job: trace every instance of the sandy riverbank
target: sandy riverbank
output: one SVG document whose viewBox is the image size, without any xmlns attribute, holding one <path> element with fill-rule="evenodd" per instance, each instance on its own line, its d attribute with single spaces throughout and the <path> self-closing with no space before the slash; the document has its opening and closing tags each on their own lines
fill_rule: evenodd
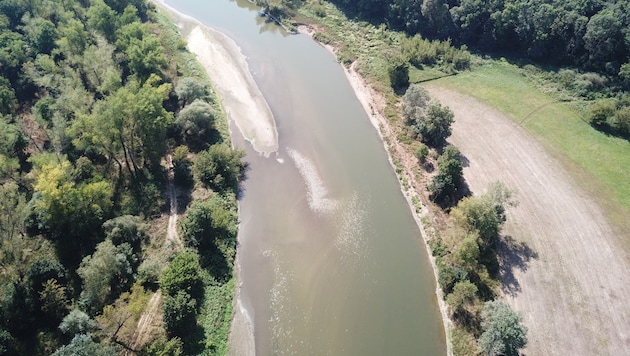
<svg viewBox="0 0 630 356">
<path fill-rule="evenodd" d="M 278 136 L 274 118 L 268 105 L 253 78 L 245 58 L 237 44 L 227 36 L 202 24 L 197 20 L 187 15 L 181 13 L 169 6 L 162 0 L 153 0 L 158 6 L 169 13 L 174 22 L 178 25 L 183 36 L 186 40 L 188 49 L 197 56 L 197 60 L 203 66 L 217 91 L 228 116 L 233 122 L 246 140 L 250 142 L 256 151 L 266 156 L 277 151 L 278 147 Z"/>
<path fill-rule="evenodd" d="M 256 151 L 266 156 L 278 150 L 278 137 L 275 121 L 268 105 L 252 77 L 247 62 L 235 42 L 223 34 L 207 27 L 194 18 L 179 12 L 168 5 L 162 0 L 152 0 L 156 5 L 170 16 L 172 20 L 180 29 L 181 34 L 186 40 L 188 49 L 197 56 L 197 59 L 206 71 L 218 93 L 229 119 L 233 121 L 245 139 L 249 141 Z M 241 301 L 240 293 L 239 262 L 238 252 L 235 264 L 235 270 L 237 282 L 234 299 L 234 312 L 228 341 L 230 354 L 242 356 L 255 355 L 255 342 L 252 323 Z"/>
</svg>

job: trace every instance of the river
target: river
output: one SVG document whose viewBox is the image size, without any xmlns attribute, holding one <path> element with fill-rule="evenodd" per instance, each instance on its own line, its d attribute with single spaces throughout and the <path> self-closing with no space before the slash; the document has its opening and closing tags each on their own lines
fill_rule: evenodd
<svg viewBox="0 0 630 356">
<path fill-rule="evenodd" d="M 277 152 L 264 155 L 254 150 L 232 125 L 235 144 L 245 149 L 250 166 L 240 202 L 239 258 L 240 264 L 240 304 L 251 322 L 257 355 L 285 354 L 290 355 L 440 355 L 446 352 L 444 332 L 435 294 L 436 285 L 419 230 L 404 198 L 379 136 L 361 106 L 334 56 L 306 35 L 288 35 L 279 27 L 256 15 L 258 8 L 246 1 L 212 0 L 167 0 L 168 5 L 233 38 L 245 56 L 253 77 L 273 114 L 277 128 Z"/>
</svg>

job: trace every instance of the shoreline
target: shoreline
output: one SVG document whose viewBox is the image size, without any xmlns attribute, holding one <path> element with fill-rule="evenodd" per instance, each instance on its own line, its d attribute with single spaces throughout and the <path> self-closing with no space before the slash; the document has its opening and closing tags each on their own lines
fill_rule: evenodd
<svg viewBox="0 0 630 356">
<path fill-rule="evenodd" d="M 243 356 L 255 355 L 255 339 L 252 320 L 242 301 L 241 292 L 240 263 L 240 255 L 237 247 L 237 252 L 234 264 L 235 287 L 232 304 L 233 308 L 233 313 L 227 342 L 228 346 L 228 354 Z M 216 80 L 209 69 L 213 66 L 212 61 L 208 56 L 204 56 L 203 49 L 216 45 L 207 37 L 207 31 L 213 30 L 194 18 L 178 11 L 167 4 L 162 0 L 151 0 L 159 10 L 167 14 L 179 29 L 182 37 L 186 42 L 190 52 L 196 55 L 198 61 L 205 70 L 213 87 L 217 88 Z M 264 105 L 263 109 L 268 113 L 266 123 L 268 128 L 270 124 L 274 128 L 271 133 L 273 142 L 267 141 L 265 146 L 267 151 L 257 149 L 254 140 L 250 140 L 237 121 L 231 113 L 233 103 L 226 103 L 224 94 L 220 92 L 221 107 L 225 110 L 229 128 L 229 121 L 232 120 L 240 131 L 245 139 L 250 142 L 258 153 L 268 156 L 278 150 L 278 135 L 276 125 L 270 109 L 256 85 L 254 93 L 259 93 L 263 103 L 259 100 L 257 105 Z M 248 66 L 244 59 L 240 63 L 240 70 L 249 73 L 251 81 L 247 84 L 254 83 Z M 224 36 L 227 40 L 231 40 L 221 32 L 214 31 Z M 240 48 L 233 43 L 241 56 Z M 230 138 L 234 134 L 229 130 Z M 191 47 L 198 49 L 196 53 Z M 269 130 L 263 130 L 269 134 Z M 246 77 L 245 83 L 249 82 Z"/>
<path fill-rule="evenodd" d="M 417 183 L 410 167 L 403 165 L 403 173 L 397 173 L 392 155 L 404 162 L 402 147 L 395 144 L 397 140 L 387 119 L 381 114 L 385 106 L 385 99 L 380 98 L 380 96 L 355 69 L 356 61 L 351 64 L 349 68 L 339 63 L 358 100 L 369 118 L 372 125 L 376 130 L 387 153 L 389 163 L 398 178 L 400 190 L 406 200 L 423 240 L 432 269 L 436 285 L 435 295 L 443 324 L 447 355 L 452 355 L 452 348 L 450 334 L 451 321 L 448 315 L 448 310 L 438 283 L 438 269 L 429 244 L 429 240 L 423 224 L 420 219 L 420 213 L 416 212 L 412 199 L 420 196 L 416 189 Z M 333 46 L 319 42 L 314 37 L 316 31 L 308 25 L 299 25 L 297 33 L 306 35 L 310 37 L 336 57 L 336 50 Z M 404 176 L 411 184 L 411 188 L 404 190 L 401 180 Z M 427 207 L 423 204 L 423 211 Z"/>
<path fill-rule="evenodd" d="M 247 62 L 238 45 L 228 36 L 205 25 L 195 18 L 180 12 L 170 6 L 163 0 L 152 0 L 156 5 L 167 13 L 175 24 L 179 27 L 182 38 L 186 41 L 188 50 L 195 55 L 208 76 L 212 85 L 218 92 L 222 106 L 226 113 L 228 121 L 232 120 L 245 139 L 252 144 L 255 151 L 267 157 L 278 151 L 278 137 L 277 126 L 270 108 L 254 80 Z"/>
</svg>

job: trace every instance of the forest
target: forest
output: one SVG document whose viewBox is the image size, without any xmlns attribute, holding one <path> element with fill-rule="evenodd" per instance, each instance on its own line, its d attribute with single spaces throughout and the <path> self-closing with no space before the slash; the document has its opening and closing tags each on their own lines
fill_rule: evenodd
<svg viewBox="0 0 630 356">
<path fill-rule="evenodd" d="M 225 354 L 233 291 L 232 270 L 236 244 L 236 197 L 246 166 L 241 152 L 231 148 L 223 110 L 208 80 L 172 24 L 144 0 L 0 0 L 0 354 L 115 355 L 124 350 L 145 355 L 197 354 L 204 350 Z M 163 302 L 163 328 L 151 329 L 148 336 L 136 335 L 136 325 L 158 289 Z M 178 228 L 183 243 L 166 242 L 166 224 L 171 203 L 180 214 L 190 205 Z"/>
<path fill-rule="evenodd" d="M 570 65 L 618 76 L 622 65 L 627 64 L 622 75 L 627 75 L 630 45 L 630 4 L 626 1 L 609 1 L 595 0 L 573 1 L 543 0 L 526 1 L 436 0 L 361 0 L 357 1 L 343 0 L 332 0 L 350 14 L 367 20 L 386 23 L 393 29 L 403 30 L 411 35 L 420 33 L 424 38 L 445 40 L 449 38 L 457 45 L 464 44 L 483 51 L 511 53 L 554 65 Z"/>
</svg>

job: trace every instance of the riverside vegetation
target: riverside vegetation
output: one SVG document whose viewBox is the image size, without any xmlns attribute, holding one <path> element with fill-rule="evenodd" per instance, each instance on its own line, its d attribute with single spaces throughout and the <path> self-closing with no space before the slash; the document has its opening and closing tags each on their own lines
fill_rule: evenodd
<svg viewBox="0 0 630 356">
<path fill-rule="evenodd" d="M 233 267 L 236 244 L 236 199 L 246 166 L 241 160 L 243 153 L 231 148 L 225 115 L 203 69 L 198 64 L 173 25 L 144 0 L 37 1 L 0 0 L 0 222 L 0 354 L 115 355 L 123 352 L 147 355 L 226 354 L 234 286 Z M 155 319 L 163 320 L 142 343 L 134 342 L 137 323 L 155 292 L 163 294 L 163 306 Z M 186 247 L 165 240 L 169 202 L 185 215 L 178 229 Z M 166 157 L 172 157 L 176 201 L 168 201 L 169 169 Z"/>
<path fill-rule="evenodd" d="M 536 114 L 531 107 L 543 108 L 555 103 L 553 119 L 523 125 L 561 154 L 561 162 L 581 167 L 588 174 L 580 176 L 580 182 L 603 201 L 611 197 L 615 204 L 605 202 L 610 218 L 624 229 L 627 224 L 623 218 L 630 210 L 627 178 L 623 171 L 628 155 L 628 101 L 630 85 L 630 36 L 627 3 L 608 1 L 581 3 L 498 2 L 488 5 L 471 0 L 456 1 L 318 1 L 264 0 L 258 2 L 283 21 L 287 28 L 305 23 L 315 29 L 315 39 L 334 48 L 339 62 L 359 72 L 384 100 L 382 110 L 394 133 L 384 138 L 405 191 L 409 189 L 408 177 L 402 175 L 405 156 L 417 157 L 417 180 L 424 183 L 426 190 L 421 188 L 419 197 L 412 199 L 417 212 L 430 211 L 423 219 L 429 230 L 428 240 L 438 271 L 438 279 L 453 325 L 449 332 L 453 354 L 516 354 L 526 343 L 526 329 L 520 325 L 520 317 L 501 302 L 492 300 L 497 296 L 499 286 L 496 247 L 507 208 L 516 203 L 511 191 L 497 182 L 482 196 L 467 196 L 458 149 L 444 145 L 453 116 L 450 110 L 433 101 L 417 83 L 438 79 L 440 83 L 478 97 L 512 116 L 522 124 Z M 399 144 L 405 148 L 406 155 L 395 149 Z"/>
</svg>

